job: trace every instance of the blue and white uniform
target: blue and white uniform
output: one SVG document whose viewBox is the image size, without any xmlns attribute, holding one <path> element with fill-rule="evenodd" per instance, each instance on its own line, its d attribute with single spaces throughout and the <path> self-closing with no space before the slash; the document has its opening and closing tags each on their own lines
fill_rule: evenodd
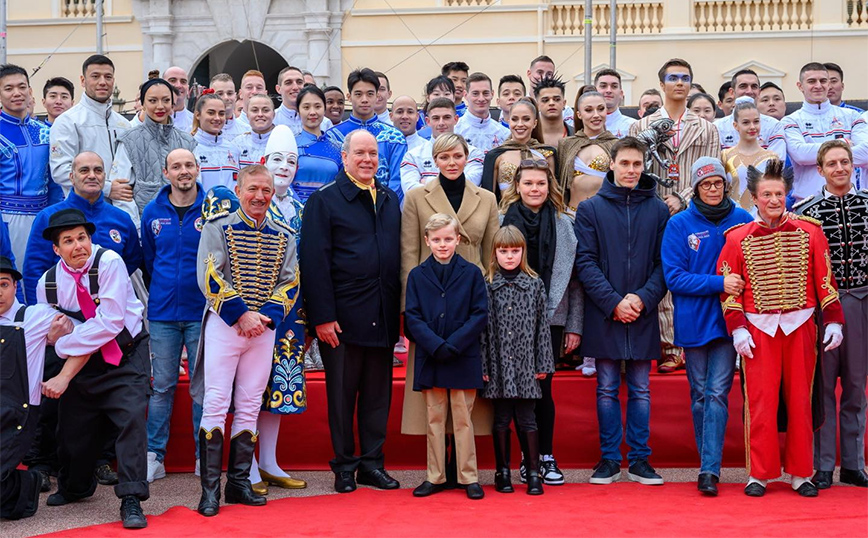
<svg viewBox="0 0 868 538">
<path fill-rule="evenodd" d="M 309 196 L 324 185 L 332 182 L 342 166 L 340 146 L 338 146 L 324 134 L 318 137 L 304 130 L 296 137 L 299 157 L 297 170 L 293 180 L 292 189 L 299 198 L 302 203 L 306 202 Z"/>
<path fill-rule="evenodd" d="M 631 117 L 623 115 L 620 110 L 620 107 L 612 113 L 606 115 L 606 130 L 613 134 L 617 138 L 621 139 L 629 135 L 629 129 L 637 120 Z M 573 119 L 572 111 L 569 119 Z M 566 117 L 563 118 L 566 122 Z"/>
<path fill-rule="evenodd" d="M 228 141 L 231 141 L 250 129 L 250 126 L 240 121 L 236 118 L 230 118 L 232 119 L 227 119 L 221 133 Z M 201 132 L 201 126 L 199 130 Z"/>
<path fill-rule="evenodd" d="M 192 130 L 192 126 L 194 115 L 191 111 L 185 108 L 180 111 L 174 112 L 172 116 L 173 126 L 177 129 L 190 134 Z"/>
<path fill-rule="evenodd" d="M 198 144 L 194 151 L 196 157 L 200 165 L 200 180 L 206 192 L 218 185 L 234 188 L 239 169 L 240 149 L 226 137 L 225 131 L 216 136 L 199 129 L 194 136 Z"/>
<path fill-rule="evenodd" d="M 410 135 L 405 137 L 407 144 L 408 148 L 408 152 L 413 150 L 423 145 L 428 139 L 421 137 L 416 131 Z"/>
<path fill-rule="evenodd" d="M 274 123 L 276 125 L 287 125 L 296 137 L 300 135 L 303 129 L 303 122 L 297 111 L 288 108 L 282 104 L 276 109 Z M 320 129 L 324 132 L 334 126 L 330 119 L 324 117 L 320 125 Z"/>
<path fill-rule="evenodd" d="M 787 152 L 793 165 L 795 178 L 793 194 L 797 201 L 819 192 L 825 183 L 824 178 L 818 173 L 816 161 L 819 148 L 826 141 L 836 139 L 846 139 L 850 140 L 854 156 L 854 168 L 865 167 L 868 163 L 868 123 L 854 111 L 832 105 L 828 99 L 817 105 L 804 102 L 801 108 L 781 120 L 783 132 L 786 142 Z M 863 170 L 857 170 L 854 176 L 854 181 L 859 187 Z"/>
<path fill-rule="evenodd" d="M 273 129 L 262 134 L 251 131 L 243 133 L 234 139 L 233 144 L 239 149 L 239 169 L 255 164 L 260 164 L 262 158 L 265 154 L 266 145 Z"/>
<path fill-rule="evenodd" d="M 51 181 L 49 170 L 49 128 L 44 124 L 28 117 L 21 119 L 0 111 L 0 211 L 4 220 L 8 225 L 12 249 L 19 262 L 23 262 L 30 229 L 36 214 L 48 206 Z M 60 189 L 55 185 L 58 200 L 63 198 Z"/>
<path fill-rule="evenodd" d="M 374 135 L 378 143 L 379 157 L 376 178 L 379 182 L 386 185 L 398 194 L 400 200 L 402 197 L 400 168 L 407 150 L 407 143 L 403 134 L 397 129 L 390 125 L 384 124 L 375 117 L 367 120 L 361 120 L 350 114 L 348 119 L 328 130 L 325 135 L 340 147 L 346 135 L 355 130 L 364 129 Z"/>
<path fill-rule="evenodd" d="M 787 155 L 787 145 L 782 130 L 782 123 L 770 116 L 760 114 L 760 132 L 758 142 L 763 149 L 768 149 L 774 152 L 779 156 L 781 160 L 785 160 Z M 721 149 L 725 149 L 736 146 L 738 144 L 740 137 L 733 124 L 734 120 L 733 115 L 731 114 L 713 121 L 718 130 L 721 145 Z"/>
<path fill-rule="evenodd" d="M 510 130 L 492 119 L 490 115 L 482 120 L 472 114 L 466 114 L 460 118 L 455 127 L 454 132 L 464 137 L 468 144 L 476 147 L 486 153 L 495 147 L 499 146 L 509 138 L 510 134 Z"/>
</svg>

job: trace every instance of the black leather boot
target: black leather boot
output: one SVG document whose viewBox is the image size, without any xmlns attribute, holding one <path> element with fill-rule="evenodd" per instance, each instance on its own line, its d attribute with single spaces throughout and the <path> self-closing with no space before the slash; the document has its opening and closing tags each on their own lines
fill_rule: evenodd
<svg viewBox="0 0 868 538">
<path fill-rule="evenodd" d="M 255 493 L 249 480 L 249 474 L 252 464 L 256 438 L 249 430 L 245 430 L 233 437 L 230 442 L 228 467 L 227 472 L 227 481 L 224 492 L 226 503 L 235 503 L 253 506 L 261 506 L 266 504 L 266 498 Z"/>
<path fill-rule="evenodd" d="M 513 493 L 514 489 L 511 482 L 510 469 L 510 452 L 511 432 L 508 428 L 507 430 L 494 430 L 493 434 L 494 450 L 496 463 L 495 484 L 496 491 L 503 493 Z"/>
<path fill-rule="evenodd" d="M 540 465 L 539 442 L 538 430 L 527 432 L 523 432 L 527 445 L 526 461 L 527 475 L 527 495 L 542 495 L 544 492 L 541 478 L 539 472 Z"/>
<path fill-rule="evenodd" d="M 202 492 L 198 508 L 199 513 L 208 517 L 217 515 L 221 496 L 220 485 L 222 466 L 223 444 L 223 432 L 218 428 L 214 428 L 210 432 L 201 427 L 198 436 L 200 452 L 200 477 Z"/>
</svg>

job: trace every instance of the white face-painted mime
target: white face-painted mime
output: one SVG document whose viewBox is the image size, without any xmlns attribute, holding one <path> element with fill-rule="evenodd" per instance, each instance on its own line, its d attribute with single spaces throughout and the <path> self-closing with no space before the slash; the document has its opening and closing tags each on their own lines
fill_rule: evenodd
<svg viewBox="0 0 868 538">
<path fill-rule="evenodd" d="M 286 218 L 291 218 L 296 214 L 290 199 L 296 197 L 291 187 L 298 165 L 298 149 L 294 134 L 288 126 L 278 125 L 273 130 L 267 143 L 263 163 L 274 176 L 275 196 L 274 201 Z"/>
</svg>

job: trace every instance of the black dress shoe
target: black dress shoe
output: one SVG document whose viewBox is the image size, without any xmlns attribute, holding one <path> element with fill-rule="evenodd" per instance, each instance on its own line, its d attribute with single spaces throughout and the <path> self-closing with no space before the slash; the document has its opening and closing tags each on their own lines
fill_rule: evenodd
<svg viewBox="0 0 868 538">
<path fill-rule="evenodd" d="M 347 493 L 355 491 L 357 488 L 355 480 L 352 471 L 341 471 L 335 473 L 335 479 L 334 488 L 337 493 Z"/>
<path fill-rule="evenodd" d="M 47 506 L 62 506 L 74 501 L 68 499 L 59 491 L 53 494 L 49 495 L 46 502 Z"/>
<path fill-rule="evenodd" d="M 814 476 L 811 480 L 817 489 L 830 489 L 833 479 L 833 472 L 829 471 L 817 471 Z"/>
<path fill-rule="evenodd" d="M 50 491 L 51 487 L 50 474 L 46 471 L 39 470 L 38 472 L 40 476 L 40 485 L 39 492 L 46 492 Z"/>
<path fill-rule="evenodd" d="M 765 495 L 766 488 L 760 484 L 756 482 L 751 482 L 745 487 L 744 491 L 747 496 L 756 497 L 761 497 Z"/>
<path fill-rule="evenodd" d="M 477 483 L 468 484 L 466 487 L 466 493 L 468 498 L 474 500 L 478 500 L 484 498 L 484 492 L 481 486 Z"/>
<path fill-rule="evenodd" d="M 445 484 L 434 484 L 426 480 L 412 491 L 415 497 L 426 497 L 431 495 L 442 491 L 446 489 Z"/>
<path fill-rule="evenodd" d="M 122 497 L 120 512 L 123 527 L 129 529 L 139 529 L 147 527 L 147 520 L 142 510 L 140 502 L 138 498 L 131 495 Z"/>
<path fill-rule="evenodd" d="M 800 496 L 805 497 L 818 497 L 818 488 L 814 484 L 809 481 L 807 481 L 800 486 L 796 491 Z"/>
<path fill-rule="evenodd" d="M 374 469 L 369 471 L 363 471 L 359 470 L 356 479 L 359 484 L 372 486 L 384 490 L 398 489 L 400 487 L 399 482 L 390 476 L 388 474 L 384 469 Z"/>
<path fill-rule="evenodd" d="M 704 494 L 711 496 L 718 496 L 718 487 L 717 489 L 718 478 L 714 475 L 710 473 L 703 473 L 699 475 L 697 485 L 699 491 Z"/>
<path fill-rule="evenodd" d="M 95 469 L 95 475 L 99 484 L 102 485 L 117 485 L 119 480 L 118 475 L 110 466 L 109 464 L 103 464 Z"/>
<path fill-rule="evenodd" d="M 865 471 L 861 469 L 857 470 L 852 470 L 841 468 L 840 473 L 840 482 L 860 487 L 868 487 L 868 475 L 866 475 Z"/>
</svg>

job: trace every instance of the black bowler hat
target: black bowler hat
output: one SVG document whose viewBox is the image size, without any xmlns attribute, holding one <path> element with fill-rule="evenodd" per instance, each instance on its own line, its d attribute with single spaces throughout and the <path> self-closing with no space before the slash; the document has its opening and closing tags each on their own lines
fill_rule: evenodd
<svg viewBox="0 0 868 538">
<path fill-rule="evenodd" d="M 18 281 L 22 279 L 22 276 L 20 272 L 18 272 L 15 266 L 10 259 L 4 256 L 0 256 L 0 273 L 4 273 L 12 275 L 13 280 Z"/>
<path fill-rule="evenodd" d="M 43 230 L 42 235 L 45 240 L 53 240 L 53 235 L 61 231 L 79 226 L 83 226 L 87 231 L 89 235 L 93 235 L 95 228 L 94 224 L 87 221 L 83 212 L 77 209 L 71 208 L 56 212 L 49 217 L 49 225 Z"/>
</svg>

